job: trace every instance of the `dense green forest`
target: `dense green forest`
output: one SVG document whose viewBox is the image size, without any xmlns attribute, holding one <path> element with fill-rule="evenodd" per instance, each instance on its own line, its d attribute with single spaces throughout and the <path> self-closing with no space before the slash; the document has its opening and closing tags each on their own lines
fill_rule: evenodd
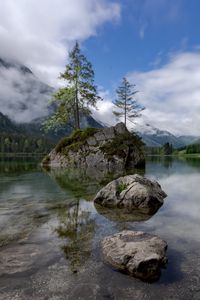
<svg viewBox="0 0 200 300">
<path fill-rule="evenodd" d="M 196 154 L 200 153 L 200 143 L 194 143 L 189 145 L 185 147 L 180 148 L 177 150 L 174 149 L 172 145 L 172 144 L 167 143 L 160 147 L 145 147 L 145 151 L 147 155 L 164 155 L 181 154 Z"/>
<path fill-rule="evenodd" d="M 191 144 L 186 147 L 185 153 L 188 154 L 200 153 L 200 143 L 193 143 L 195 144 Z"/>
<path fill-rule="evenodd" d="M 45 154 L 47 153 L 53 148 L 54 144 L 53 142 L 43 138 L 36 137 L 32 137 L 20 134 L 13 134 L 4 133 L 0 134 L 0 153 L 25 153 Z"/>
<path fill-rule="evenodd" d="M 174 149 L 172 144 L 168 143 L 166 143 L 161 147 L 150 147 L 146 146 L 145 149 L 145 153 L 148 155 L 172 155 L 174 153 Z"/>
</svg>

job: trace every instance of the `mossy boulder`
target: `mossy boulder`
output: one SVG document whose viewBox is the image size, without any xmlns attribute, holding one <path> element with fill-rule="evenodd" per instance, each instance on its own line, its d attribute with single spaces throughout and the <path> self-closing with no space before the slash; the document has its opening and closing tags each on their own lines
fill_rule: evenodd
<svg viewBox="0 0 200 300">
<path fill-rule="evenodd" d="M 143 143 L 137 135 L 129 132 L 123 123 L 120 123 L 115 126 L 101 129 L 89 128 L 82 130 L 76 130 L 71 136 L 63 138 L 43 161 L 43 165 L 56 166 L 86 168 L 97 168 L 103 170 L 105 169 L 111 172 L 124 169 L 128 167 L 132 167 L 144 163 Z"/>
</svg>

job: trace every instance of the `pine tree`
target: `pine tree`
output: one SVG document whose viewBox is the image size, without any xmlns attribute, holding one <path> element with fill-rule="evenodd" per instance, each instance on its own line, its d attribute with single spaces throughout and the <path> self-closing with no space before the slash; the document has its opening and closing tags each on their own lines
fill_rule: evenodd
<svg viewBox="0 0 200 300">
<path fill-rule="evenodd" d="M 131 123 L 133 119 L 141 116 L 141 110 L 142 112 L 145 108 L 138 104 L 136 100 L 134 98 L 135 95 L 138 91 L 135 90 L 135 85 L 130 84 L 126 78 L 124 77 L 122 81 L 122 85 L 118 87 L 116 91 L 117 95 L 117 99 L 114 102 L 115 107 L 116 105 L 117 110 L 113 111 L 114 115 L 118 118 L 124 116 L 124 119 L 125 127 L 128 119 Z"/>
<path fill-rule="evenodd" d="M 60 74 L 60 78 L 66 80 L 67 84 L 65 88 L 60 88 L 55 94 L 53 98 L 52 102 L 57 103 L 57 109 L 55 113 L 44 123 L 46 130 L 60 128 L 58 127 L 68 123 L 76 129 L 80 129 L 80 117 L 84 115 L 90 115 L 91 113 L 90 107 L 96 107 L 97 101 L 101 99 L 97 93 L 97 88 L 94 83 L 94 73 L 92 65 L 87 59 L 81 52 L 78 42 L 76 42 L 75 46 L 69 54 L 69 62 L 66 66 L 65 72 Z"/>
</svg>

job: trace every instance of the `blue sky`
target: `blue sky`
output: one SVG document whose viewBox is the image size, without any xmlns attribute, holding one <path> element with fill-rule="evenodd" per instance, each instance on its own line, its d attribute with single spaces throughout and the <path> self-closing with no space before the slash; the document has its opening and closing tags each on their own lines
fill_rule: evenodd
<svg viewBox="0 0 200 300">
<path fill-rule="evenodd" d="M 200 8 L 200 1 L 196 0 L 135 0 L 118 1 L 121 8 L 121 16 L 119 20 L 113 23 L 107 23 L 100 29 L 97 36 L 90 38 L 83 43 L 85 53 L 92 62 L 96 72 L 96 81 L 105 88 L 109 89 L 124 76 L 128 73 L 133 71 L 147 71 L 166 63 L 169 59 L 169 55 L 175 52 L 182 51 L 192 50 L 200 44 L 200 34 L 199 36 L 200 20 L 199 16 Z"/>
<path fill-rule="evenodd" d="M 139 92 L 136 99 L 146 107 L 142 117 L 138 122 L 138 126 L 142 126 L 147 123 L 164 130 L 168 130 L 176 135 L 191 134 L 200 136 L 200 43 L 199 25 L 200 0 L 194 0 L 43 0 L 0 0 L 0 57 L 21 62 L 30 68 L 38 78 L 52 86 L 57 87 L 61 84 L 58 79 L 59 73 L 63 71 L 68 61 L 68 54 L 76 40 L 80 41 L 82 51 L 92 63 L 96 74 L 96 82 L 105 101 L 98 103 L 99 110 L 93 112 L 94 117 L 110 125 L 116 122 L 112 113 L 113 107 L 112 102 L 115 97 L 115 90 L 123 76 L 127 76 L 130 82 L 137 85 Z M 6 93 L 9 100 L 9 92 L 14 96 L 15 91 L 11 91 L 14 74 L 7 74 L 6 80 L 9 84 L 1 83 L 0 94 Z M 9 114 L 10 105 L 8 102 L 5 111 Z M 9 115 L 15 115 L 17 120 L 20 120 L 14 111 Z M 30 111 L 27 116 L 37 117 Z M 1 109 L 3 113 L 4 106 L 1 102 Z"/>
</svg>

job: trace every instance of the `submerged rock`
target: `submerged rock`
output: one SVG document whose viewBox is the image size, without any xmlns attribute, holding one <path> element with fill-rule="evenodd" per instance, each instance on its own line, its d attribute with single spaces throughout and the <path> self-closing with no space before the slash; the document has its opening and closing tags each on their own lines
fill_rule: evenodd
<svg viewBox="0 0 200 300">
<path fill-rule="evenodd" d="M 137 175 L 130 175 L 118 178 L 119 179 L 114 180 L 108 184 L 98 192 L 94 200 L 94 202 L 104 207 L 115 208 L 125 208 L 130 211 L 136 209 L 143 209 L 148 214 L 154 214 L 163 203 L 163 200 L 167 195 L 161 188 L 157 182 L 153 182 L 143 177 L 136 174 Z"/>
<path fill-rule="evenodd" d="M 167 262 L 166 253 L 167 247 L 167 243 L 159 237 L 142 232 L 138 231 L 124 231 L 105 238 L 101 243 L 102 252 L 104 260 L 113 267 L 118 270 L 122 272 L 127 273 L 132 276 L 139 278 L 145 281 L 153 281 L 157 280 L 160 276 L 161 272 L 161 268 L 165 266 Z"/>
<path fill-rule="evenodd" d="M 43 160 L 42 164 L 48 166 L 58 166 L 74 168 L 96 168 L 100 170 L 107 170 L 110 172 L 117 170 L 123 170 L 128 167 L 133 167 L 144 162 L 143 144 L 140 138 L 136 135 L 129 132 L 123 123 L 120 123 L 115 126 L 108 128 L 98 129 L 92 128 L 88 128 L 84 130 L 77 130 L 69 137 L 62 139 L 54 149 Z"/>
</svg>

